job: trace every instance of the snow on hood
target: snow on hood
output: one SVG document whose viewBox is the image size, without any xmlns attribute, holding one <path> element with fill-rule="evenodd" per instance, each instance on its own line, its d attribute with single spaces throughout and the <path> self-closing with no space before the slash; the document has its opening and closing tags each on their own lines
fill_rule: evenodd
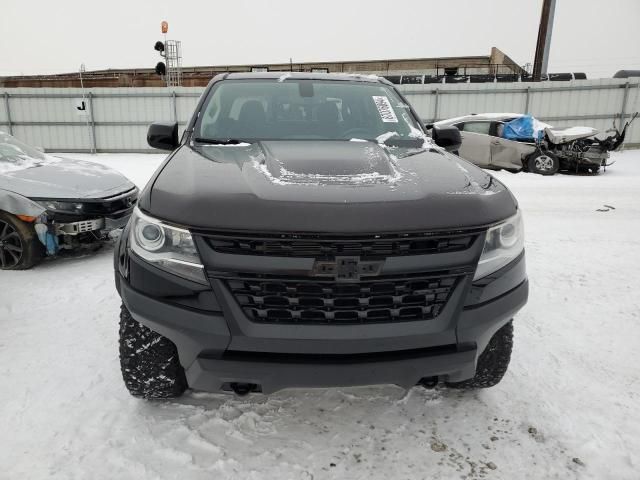
<svg viewBox="0 0 640 480">
<path fill-rule="evenodd" d="M 280 167 L 279 175 L 275 176 L 271 173 L 267 165 L 254 160 L 252 165 L 268 178 L 273 184 L 280 185 L 291 185 L 293 184 L 317 187 L 321 185 L 350 185 L 348 186 L 385 183 L 393 183 L 397 181 L 401 178 L 401 174 L 396 168 L 392 167 L 394 173 L 390 174 L 383 174 L 379 172 L 354 174 L 355 175 L 333 175 L 311 174 L 301 174 L 290 171 L 283 167 Z"/>
<path fill-rule="evenodd" d="M 403 177 L 397 166 L 395 157 L 391 155 L 385 156 L 385 150 L 373 144 L 358 149 L 364 156 L 362 165 L 357 166 L 352 172 L 330 173 L 319 168 L 315 171 L 292 167 L 288 169 L 287 162 L 279 158 L 268 156 L 266 162 L 261 158 L 251 156 L 253 166 L 271 181 L 274 185 L 301 185 L 308 186 L 337 185 L 347 185 L 392 184 L 398 181 Z M 396 132 L 389 132 L 387 138 L 397 135 Z"/>
<path fill-rule="evenodd" d="M 4 174 L 30 168 L 58 163 L 60 160 L 55 157 L 47 155 L 42 159 L 37 159 L 24 155 L 15 155 L 8 158 L 6 157 L 0 159 L 0 174 Z"/>
<path fill-rule="evenodd" d="M 376 142 L 377 140 L 378 144 L 383 145 L 387 140 L 400 135 L 395 131 L 389 131 L 376 137 Z"/>
<path fill-rule="evenodd" d="M 578 126 L 560 129 L 549 126 L 544 130 L 550 141 L 555 144 L 561 144 L 582 138 L 586 138 L 597 135 L 600 132 L 594 128 L 582 126 Z"/>
<path fill-rule="evenodd" d="M 53 164 L 61 161 L 55 157 L 46 154 L 15 140 L 13 137 L 3 132 L 0 132 L 0 174 L 4 174 L 17 171 L 40 166 Z"/>
</svg>

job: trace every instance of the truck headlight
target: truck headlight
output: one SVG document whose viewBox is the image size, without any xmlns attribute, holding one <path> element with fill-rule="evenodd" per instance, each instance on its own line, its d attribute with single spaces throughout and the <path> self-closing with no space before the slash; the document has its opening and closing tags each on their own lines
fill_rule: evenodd
<svg viewBox="0 0 640 480">
<path fill-rule="evenodd" d="M 487 231 L 483 250 L 475 273 L 474 280 L 479 279 L 496 271 L 505 266 L 519 256 L 523 250 L 524 246 L 524 229 L 521 212 L 518 209 L 518 213 L 507 220 L 491 228 Z"/>
<path fill-rule="evenodd" d="M 204 272 L 202 265 L 192 237 L 189 231 L 165 223 L 141 212 L 138 207 L 135 207 L 131 218 L 131 223 L 129 243 L 133 252 L 151 264 L 170 273 L 203 284 L 208 285 Z"/>
</svg>

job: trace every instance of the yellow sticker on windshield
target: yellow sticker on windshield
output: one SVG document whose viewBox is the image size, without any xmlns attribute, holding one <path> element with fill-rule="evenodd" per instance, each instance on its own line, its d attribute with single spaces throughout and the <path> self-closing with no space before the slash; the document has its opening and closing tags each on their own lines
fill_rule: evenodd
<svg viewBox="0 0 640 480">
<path fill-rule="evenodd" d="M 374 102 L 378 111 L 383 122 L 388 123 L 398 123 L 398 119 L 387 96 L 372 96 Z"/>
</svg>

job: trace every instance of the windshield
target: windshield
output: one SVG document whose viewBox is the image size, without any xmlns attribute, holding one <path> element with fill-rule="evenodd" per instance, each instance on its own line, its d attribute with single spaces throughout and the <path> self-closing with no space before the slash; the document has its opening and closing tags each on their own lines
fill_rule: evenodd
<svg viewBox="0 0 640 480">
<path fill-rule="evenodd" d="M 196 141 L 217 140 L 251 141 L 256 140 L 350 140 L 355 139 L 385 141 L 391 138 L 402 139 L 423 139 L 423 134 L 408 107 L 392 88 L 376 83 L 322 80 L 298 80 L 288 79 L 283 81 L 271 80 L 244 80 L 220 82 L 212 91 L 201 112 L 195 130 Z"/>
</svg>

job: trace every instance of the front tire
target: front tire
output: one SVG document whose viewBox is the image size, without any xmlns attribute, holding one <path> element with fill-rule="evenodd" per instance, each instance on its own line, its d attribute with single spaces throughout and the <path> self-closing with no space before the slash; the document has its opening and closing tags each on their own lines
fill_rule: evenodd
<svg viewBox="0 0 640 480">
<path fill-rule="evenodd" d="M 181 396 L 188 387 L 183 367 L 180 364 L 177 350 L 175 344 L 165 337 L 144 326 L 132 318 L 126 307 L 122 305 L 121 309 L 119 334 L 121 370 L 124 382 L 131 395 L 145 399 L 174 398 Z"/>
<path fill-rule="evenodd" d="M 542 175 L 553 175 L 558 172 L 560 164 L 558 158 L 553 154 L 546 151 L 538 150 L 529 156 L 527 161 L 528 171 Z"/>
<path fill-rule="evenodd" d="M 43 246 L 38 239 L 33 224 L 25 222 L 14 216 L 8 213 L 0 212 L 0 270 L 23 270 L 28 269 L 35 265 L 44 255 L 44 250 Z"/>
<path fill-rule="evenodd" d="M 469 389 L 488 388 L 497 385 L 502 379 L 507 371 L 511 356 L 513 344 L 513 323 L 510 321 L 494 334 L 487 346 L 478 359 L 475 376 L 471 379 L 460 382 L 453 382 L 447 383 L 447 386 L 459 389 Z"/>
</svg>

